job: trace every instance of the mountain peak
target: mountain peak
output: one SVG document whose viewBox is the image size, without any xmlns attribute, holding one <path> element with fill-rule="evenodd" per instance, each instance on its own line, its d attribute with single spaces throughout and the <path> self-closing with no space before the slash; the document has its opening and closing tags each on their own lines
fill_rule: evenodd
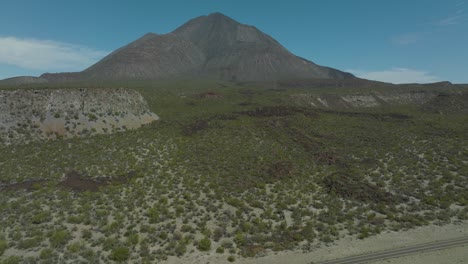
<svg viewBox="0 0 468 264">
<path fill-rule="evenodd" d="M 218 23 L 222 22 L 236 24 L 241 24 L 241 23 L 228 16 L 224 14 L 219 12 L 214 12 L 216 13 L 212 13 L 207 16 L 201 17 L 214 22 Z"/>
<path fill-rule="evenodd" d="M 161 35 L 148 33 L 137 40 L 113 52 L 94 65 L 79 73 L 55 74 L 42 76 L 47 79 L 101 79 L 106 80 L 139 79 L 191 78 L 205 78 L 238 81 L 255 81 L 289 79 L 306 79 L 317 78 L 330 79 L 353 78 L 351 74 L 318 65 L 294 55 L 271 37 L 252 26 L 240 23 L 221 13 L 217 12 L 195 18 L 189 21 L 170 33 Z"/>
<path fill-rule="evenodd" d="M 212 57 L 229 52 L 229 49 L 237 47 L 246 43 L 257 43 L 274 42 L 270 37 L 256 29 L 255 27 L 242 24 L 221 13 L 213 13 L 206 16 L 198 17 L 189 21 L 172 32 L 181 37 L 189 40 L 206 52 L 208 57 Z"/>
<path fill-rule="evenodd" d="M 211 13 L 207 16 L 210 17 L 218 17 L 227 18 L 231 19 L 231 18 L 227 16 L 222 13 L 218 12 L 214 12 L 212 13 Z"/>
</svg>

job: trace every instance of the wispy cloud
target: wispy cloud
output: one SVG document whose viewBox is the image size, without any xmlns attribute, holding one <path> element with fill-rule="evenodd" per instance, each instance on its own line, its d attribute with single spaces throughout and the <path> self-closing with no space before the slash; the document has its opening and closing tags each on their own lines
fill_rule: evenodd
<svg viewBox="0 0 468 264">
<path fill-rule="evenodd" d="M 450 15 L 444 18 L 437 21 L 436 24 L 440 26 L 447 26 L 460 24 L 465 21 L 467 21 L 467 17 L 465 13 L 463 8 L 464 4 L 464 2 L 458 2 L 455 6 L 456 11 Z"/>
<path fill-rule="evenodd" d="M 420 33 L 406 33 L 408 34 L 404 34 L 392 37 L 391 39 L 392 43 L 393 43 L 400 46 L 406 46 L 417 42 L 421 40 L 422 38 L 422 34 Z"/>
<path fill-rule="evenodd" d="M 355 70 L 351 69 L 347 71 L 355 75 L 360 78 L 398 84 L 405 83 L 429 83 L 441 81 L 440 78 L 425 71 L 411 69 L 405 68 L 391 68 L 393 69 L 378 71 L 371 71 Z"/>
<path fill-rule="evenodd" d="M 48 40 L 24 39 L 13 37 L 0 37 L 0 64 L 7 64 L 16 66 L 21 68 L 33 70 L 52 71 L 72 71 L 81 70 L 89 66 L 107 54 L 108 52 L 92 49 L 84 46 Z"/>
<path fill-rule="evenodd" d="M 466 20 L 466 16 L 464 15 L 463 14 L 463 10 L 458 10 L 461 12 L 458 12 L 454 15 L 447 17 L 438 21 L 437 24 L 437 25 L 444 26 L 455 25 L 459 24 L 465 20 Z"/>
<path fill-rule="evenodd" d="M 395 36 L 390 38 L 390 40 L 394 45 L 401 46 L 407 46 L 424 40 L 426 36 L 434 31 L 434 26 L 449 26 L 461 24 L 468 20 L 468 16 L 465 13 L 464 8 L 465 2 L 459 2 L 455 4 L 455 11 L 451 14 L 444 17 L 438 20 L 434 21 L 434 20 L 429 23 L 432 27 L 431 29 L 417 32 L 407 33 Z"/>
</svg>

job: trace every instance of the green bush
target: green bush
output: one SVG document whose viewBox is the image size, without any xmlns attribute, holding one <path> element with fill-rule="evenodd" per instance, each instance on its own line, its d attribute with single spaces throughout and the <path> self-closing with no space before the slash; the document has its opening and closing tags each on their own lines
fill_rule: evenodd
<svg viewBox="0 0 468 264">
<path fill-rule="evenodd" d="M 7 241 L 5 240 L 0 240 L 0 256 L 2 256 L 5 251 L 8 247 Z"/>
<path fill-rule="evenodd" d="M 246 241 L 245 237 L 243 233 L 237 233 L 234 238 L 234 242 L 235 242 L 237 246 L 242 246 L 244 245 Z"/>
<path fill-rule="evenodd" d="M 127 239 L 127 242 L 130 243 L 130 244 L 135 246 L 136 245 L 139 243 L 140 239 L 138 234 L 134 234 L 130 235 Z"/>
<path fill-rule="evenodd" d="M 85 246 L 83 243 L 84 242 L 75 242 L 73 243 L 72 243 L 67 246 L 67 250 L 72 253 L 77 253 L 86 247 Z"/>
<path fill-rule="evenodd" d="M 110 259 L 111 259 L 118 262 L 123 262 L 127 260 L 130 256 L 130 252 L 128 248 L 124 247 L 120 247 L 113 249 L 110 255 Z"/>
<path fill-rule="evenodd" d="M 82 232 L 82 238 L 85 239 L 90 239 L 92 236 L 92 232 L 90 230 L 86 229 L 85 228 Z"/>
<path fill-rule="evenodd" d="M 163 240 L 166 240 L 168 238 L 168 234 L 166 232 L 162 232 L 161 234 L 160 232 L 159 238 Z"/>
<path fill-rule="evenodd" d="M 36 237 L 32 238 L 26 239 L 20 241 L 18 244 L 18 248 L 23 249 L 28 249 L 32 248 L 37 247 L 40 245 L 41 239 L 42 238 Z"/>
<path fill-rule="evenodd" d="M 56 248 L 57 247 L 65 245 L 71 237 L 70 232 L 69 234 L 68 230 L 61 230 L 54 232 L 49 239 L 49 241 L 52 247 Z"/>
<path fill-rule="evenodd" d="M 3 264 L 17 264 L 21 263 L 22 258 L 18 256 L 10 256 L 6 258 L 0 263 Z"/>
<path fill-rule="evenodd" d="M 358 236 L 359 239 L 363 239 L 369 237 L 371 235 L 369 229 L 367 227 L 363 227 L 361 230 L 360 234 Z"/>
<path fill-rule="evenodd" d="M 32 219 L 32 223 L 34 224 L 38 224 L 42 223 L 47 222 L 51 219 L 49 212 L 44 211 L 39 213 L 38 213 L 33 216 Z"/>
<path fill-rule="evenodd" d="M 235 261 L 235 257 L 233 256 L 229 256 L 227 260 L 230 262 L 234 262 Z"/>
<path fill-rule="evenodd" d="M 153 223 L 158 223 L 160 221 L 160 217 L 158 208 L 154 207 L 148 210 L 148 212 L 149 222 L 155 224 Z"/>
<path fill-rule="evenodd" d="M 47 248 L 43 249 L 40 253 L 40 259 L 49 259 L 53 257 L 53 249 L 49 248 Z"/>
<path fill-rule="evenodd" d="M 209 251 L 211 248 L 211 240 L 209 238 L 205 237 L 206 238 L 201 239 L 198 244 L 198 249 L 201 251 Z"/>
<path fill-rule="evenodd" d="M 185 244 L 186 243 L 181 242 L 180 241 L 176 247 L 175 246 L 175 251 L 176 255 L 180 257 L 181 256 L 185 254 L 187 250 L 187 248 Z"/>
<path fill-rule="evenodd" d="M 224 252 L 224 247 L 221 246 L 216 249 L 216 253 L 223 254 Z"/>
</svg>

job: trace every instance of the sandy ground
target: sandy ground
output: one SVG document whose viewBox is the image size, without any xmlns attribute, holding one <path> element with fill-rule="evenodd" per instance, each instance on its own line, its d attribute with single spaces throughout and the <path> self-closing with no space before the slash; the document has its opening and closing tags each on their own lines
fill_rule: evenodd
<svg viewBox="0 0 468 264">
<path fill-rule="evenodd" d="M 452 248 L 436 251 L 427 252 L 413 255 L 374 262 L 369 263 L 376 264 L 447 264 L 468 263 L 468 245 Z"/>
<path fill-rule="evenodd" d="M 322 246 L 311 252 L 303 253 L 300 251 L 290 251 L 277 253 L 271 252 L 266 256 L 258 258 L 240 259 L 236 256 L 236 261 L 233 263 L 248 264 L 277 264 L 288 263 L 309 264 L 312 262 L 317 262 L 360 254 L 386 250 L 436 241 L 468 236 L 468 221 L 464 221 L 458 223 L 441 226 L 432 225 L 401 232 L 388 232 L 362 240 L 354 238 L 344 238 L 329 246 Z M 468 263 L 468 246 L 459 247 L 436 251 L 412 255 L 404 257 L 374 262 L 379 264 L 388 263 Z M 227 261 L 228 254 L 221 255 L 217 254 L 213 251 L 209 253 L 198 253 L 182 258 L 170 258 L 163 263 L 169 264 L 196 263 L 201 264 L 212 263 L 231 263 Z"/>
</svg>

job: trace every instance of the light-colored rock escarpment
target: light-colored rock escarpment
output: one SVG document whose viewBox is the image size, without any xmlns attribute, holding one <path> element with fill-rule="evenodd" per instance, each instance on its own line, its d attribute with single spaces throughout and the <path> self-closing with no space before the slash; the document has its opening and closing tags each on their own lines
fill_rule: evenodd
<svg viewBox="0 0 468 264">
<path fill-rule="evenodd" d="M 16 90 L 0 90 L 0 142 L 6 144 L 24 142 L 37 139 L 52 139 L 60 137 L 70 137 L 110 133 L 138 128 L 157 120 L 158 116 L 150 111 L 147 102 L 137 91 L 122 88 L 116 89 L 95 89 L 81 88 L 79 89 L 38 89 Z"/>
<path fill-rule="evenodd" d="M 422 105 L 430 101 L 438 96 L 437 92 L 421 91 L 419 92 L 375 92 L 367 93 L 345 94 L 298 94 L 292 95 L 293 101 L 299 104 L 310 106 L 315 108 L 330 109 L 368 108 L 371 107 L 376 107 L 390 105 L 403 105 L 407 104 Z"/>
</svg>

